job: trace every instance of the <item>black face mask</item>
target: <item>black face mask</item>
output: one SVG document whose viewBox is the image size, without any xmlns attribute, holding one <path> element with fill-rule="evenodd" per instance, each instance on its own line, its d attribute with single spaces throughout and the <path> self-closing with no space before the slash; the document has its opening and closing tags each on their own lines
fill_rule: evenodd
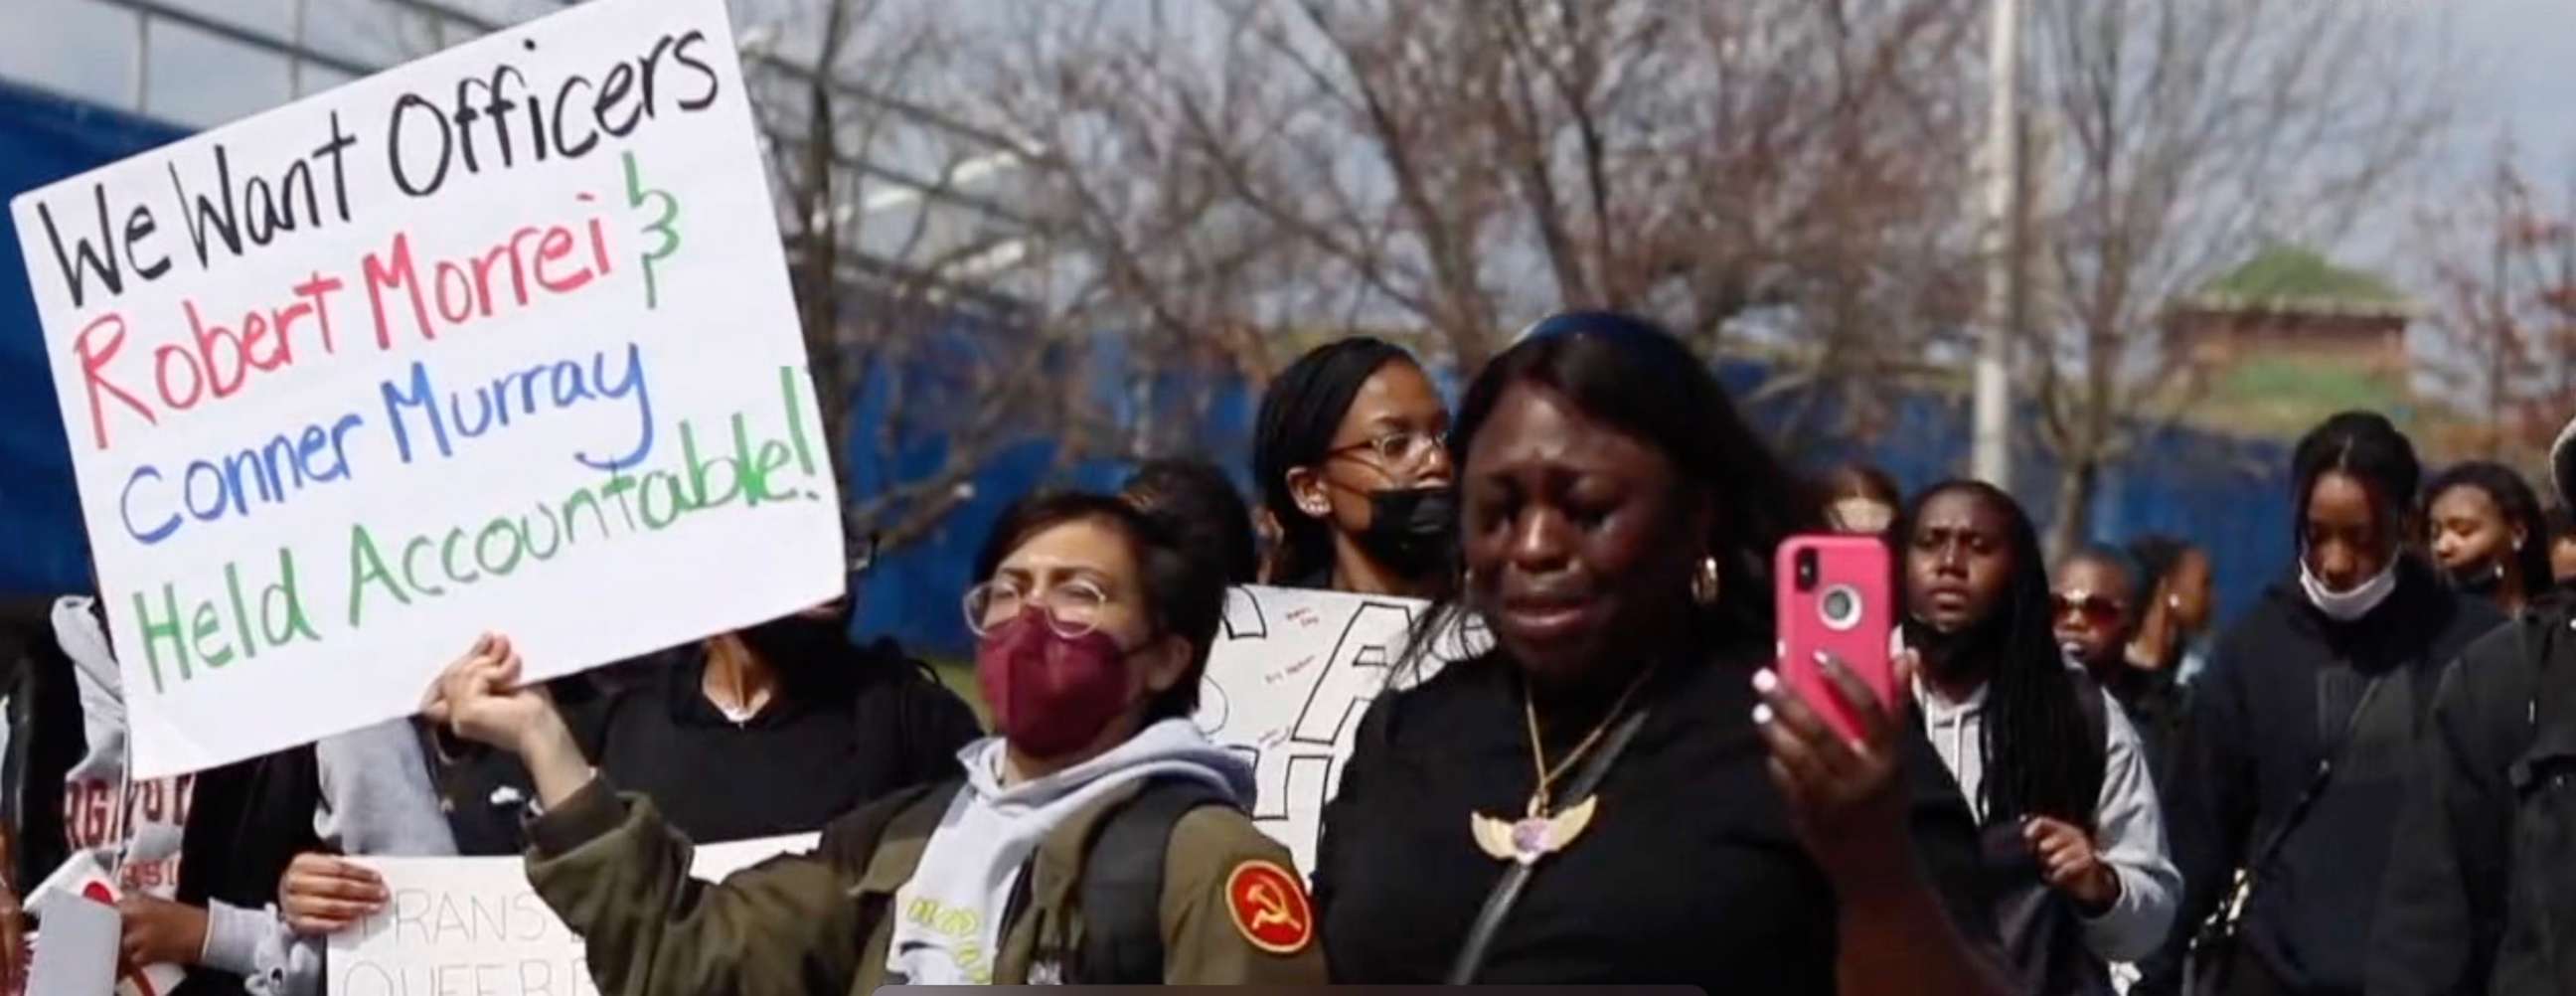
<svg viewBox="0 0 2576 996">
<path fill-rule="evenodd" d="M 1382 564 L 1408 578 L 1422 578 L 1449 562 L 1455 553 L 1456 499 L 1454 489 L 1446 484 L 1425 487 L 1381 490 L 1370 493 L 1371 519 L 1369 527 L 1357 537 L 1360 546 Z"/>
<path fill-rule="evenodd" d="M 2461 593 L 2482 596 L 2491 596 L 2501 589 L 2505 575 L 2504 566 L 2500 563 L 2476 565 L 2454 571 L 2447 571 L 2443 574 L 2452 589 Z"/>
</svg>

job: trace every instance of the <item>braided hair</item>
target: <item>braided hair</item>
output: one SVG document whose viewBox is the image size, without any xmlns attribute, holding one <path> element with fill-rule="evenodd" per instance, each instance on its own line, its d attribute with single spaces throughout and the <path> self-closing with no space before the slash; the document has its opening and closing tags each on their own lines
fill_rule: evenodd
<svg viewBox="0 0 2576 996">
<path fill-rule="evenodd" d="M 1989 821 L 2044 815 L 2093 831 L 2106 762 L 2104 734 L 2092 724 L 2077 697 L 2079 685 L 2063 658 L 2053 633 L 2053 606 L 2048 574 L 2036 528 L 2024 510 L 2007 494 L 1981 481 L 1950 481 L 1925 491 L 1908 507 L 1896 535 L 1906 537 L 1909 549 L 1925 508 L 1942 495 L 1965 495 L 1986 505 L 2003 519 L 2009 566 L 2004 592 L 1988 618 L 1976 622 L 1970 631 L 1981 634 L 1964 652 L 1983 656 L 1988 669 L 1982 746 L 1986 775 L 1981 788 Z"/>
</svg>

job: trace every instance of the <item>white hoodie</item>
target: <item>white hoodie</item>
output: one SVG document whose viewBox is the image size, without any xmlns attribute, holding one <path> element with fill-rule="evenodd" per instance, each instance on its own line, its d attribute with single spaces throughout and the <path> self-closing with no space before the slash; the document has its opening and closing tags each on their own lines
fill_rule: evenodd
<svg viewBox="0 0 2576 996">
<path fill-rule="evenodd" d="M 1254 803 L 1253 769 L 1238 756 L 1214 744 L 1188 719 L 1167 719 L 1149 726 L 1100 757 L 1049 776 L 1006 787 L 1002 786 L 1003 741 L 997 737 L 982 739 L 960 751 L 968 778 L 930 839 L 916 872 L 894 897 L 896 922 L 889 949 L 889 983 L 919 985 L 992 984 L 1008 900 L 1038 844 L 1054 828 L 1121 786 L 1156 776 L 1193 777 L 1230 792 L 1247 809 Z"/>
</svg>

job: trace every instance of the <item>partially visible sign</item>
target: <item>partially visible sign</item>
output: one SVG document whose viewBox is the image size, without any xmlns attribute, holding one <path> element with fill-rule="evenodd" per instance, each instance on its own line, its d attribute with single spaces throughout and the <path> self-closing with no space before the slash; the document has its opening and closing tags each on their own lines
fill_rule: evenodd
<svg viewBox="0 0 2576 996">
<path fill-rule="evenodd" d="M 532 890 L 521 858 L 357 858 L 382 876 L 392 897 L 385 910 L 355 929 L 330 939 L 326 991 L 336 996 L 413 996 L 460 993 L 482 996 L 598 996 L 589 972 L 584 945 Z M 692 876 L 714 881 L 776 855 L 811 851 L 819 835 L 810 833 L 697 847 Z"/>
<path fill-rule="evenodd" d="M 1207 669 L 1197 722 L 1218 744 L 1245 756 L 1255 769 L 1259 793 L 1254 815 L 1257 825 L 1289 848 L 1300 868 L 1311 877 L 1324 806 L 1337 790 L 1359 720 L 1376 695 L 1421 681 L 1447 660 L 1463 659 L 1491 644 L 1489 634 L 1473 619 L 1438 636 L 1422 661 L 1403 660 L 1415 623 L 1429 608 L 1419 600 L 1284 588 L 1244 587 L 1230 591 L 1226 617 Z"/>
</svg>

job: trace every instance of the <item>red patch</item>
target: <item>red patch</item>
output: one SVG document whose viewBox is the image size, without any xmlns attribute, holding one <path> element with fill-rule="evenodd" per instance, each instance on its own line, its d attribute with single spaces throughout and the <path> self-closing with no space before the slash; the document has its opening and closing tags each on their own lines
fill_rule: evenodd
<svg viewBox="0 0 2576 996">
<path fill-rule="evenodd" d="M 1294 873 L 1271 861 L 1251 860 L 1237 865 L 1228 877 L 1226 891 L 1234 926 L 1252 946 L 1273 954 L 1290 955 L 1303 951 L 1314 939 L 1313 912 L 1301 880 Z"/>
</svg>

